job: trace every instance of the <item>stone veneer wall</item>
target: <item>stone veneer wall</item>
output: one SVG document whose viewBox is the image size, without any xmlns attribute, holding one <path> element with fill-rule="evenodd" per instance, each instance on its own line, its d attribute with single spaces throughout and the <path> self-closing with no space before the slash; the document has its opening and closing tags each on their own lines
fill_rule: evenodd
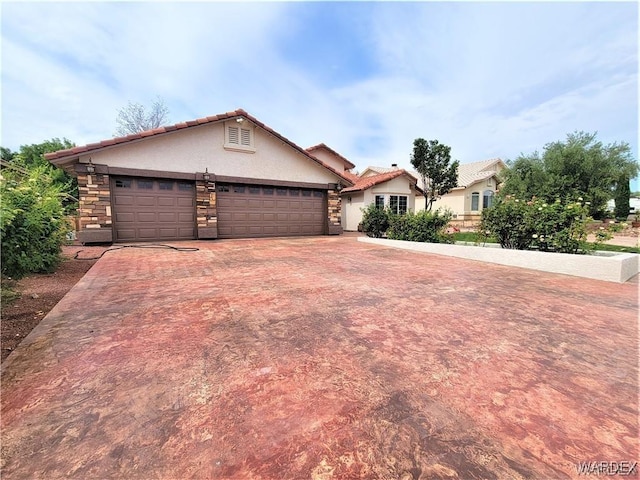
<svg viewBox="0 0 640 480">
<path fill-rule="evenodd" d="M 213 239 L 217 238 L 217 217 L 216 194 L 216 186 L 214 181 L 201 179 L 196 180 L 196 210 L 198 235 L 198 239 Z"/>
<path fill-rule="evenodd" d="M 101 242 L 109 242 L 113 241 L 112 222 L 111 201 L 109 181 L 109 175 L 96 172 L 90 174 L 86 172 L 78 172 L 79 201 L 80 229 L 78 238 L 82 243 Z"/>
<path fill-rule="evenodd" d="M 328 234 L 343 234 L 343 229 L 341 223 L 341 198 L 338 191 L 329 189 L 327 193 L 328 217 Z"/>
</svg>

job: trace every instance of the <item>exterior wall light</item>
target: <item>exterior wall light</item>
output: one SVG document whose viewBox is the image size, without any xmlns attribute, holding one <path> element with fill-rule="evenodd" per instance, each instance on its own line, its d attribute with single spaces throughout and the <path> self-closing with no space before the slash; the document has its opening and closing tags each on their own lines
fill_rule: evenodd
<svg viewBox="0 0 640 480">
<path fill-rule="evenodd" d="M 91 161 L 91 158 L 89 158 L 89 162 L 86 167 L 87 173 L 92 174 L 95 172 L 95 168 Z"/>
<path fill-rule="evenodd" d="M 205 182 L 208 182 L 210 179 L 210 175 L 208 171 L 208 166 L 205 170 L 205 173 L 203 174 L 203 178 Z"/>
</svg>

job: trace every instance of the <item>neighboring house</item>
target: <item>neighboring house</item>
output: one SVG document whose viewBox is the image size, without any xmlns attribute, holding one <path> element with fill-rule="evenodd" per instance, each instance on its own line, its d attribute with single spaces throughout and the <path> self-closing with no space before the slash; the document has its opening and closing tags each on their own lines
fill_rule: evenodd
<svg viewBox="0 0 640 480">
<path fill-rule="evenodd" d="M 389 207 L 393 213 L 403 214 L 409 211 L 415 211 L 416 198 L 422 195 L 421 191 L 416 185 L 418 180 L 406 171 L 396 167 L 390 171 L 382 173 L 376 173 L 368 168 L 359 176 L 352 177 L 355 182 L 353 186 L 345 188 L 341 191 L 342 202 L 343 222 L 344 229 L 350 231 L 358 231 L 363 215 L 363 211 L 371 204 L 381 207 Z"/>
<path fill-rule="evenodd" d="M 477 223 L 480 219 L 481 211 L 492 204 L 500 182 L 499 174 L 506 166 L 502 159 L 496 158 L 487 160 L 459 165 L 457 186 L 448 193 L 432 204 L 432 210 L 440 208 L 448 208 L 453 214 L 454 223 Z M 392 171 L 394 168 L 370 167 L 362 174 L 378 174 Z M 417 198 L 415 207 L 416 211 L 424 210 L 426 202 L 424 196 Z M 419 179 L 418 186 L 422 188 L 422 182 L 418 173 L 414 171 L 408 172 Z"/>
<path fill-rule="evenodd" d="M 326 161 L 303 149 L 242 110 L 231 112 L 47 154 L 46 159 L 77 177 L 79 186 L 79 240 L 84 243 L 149 241 L 301 235 L 337 234 L 342 233 L 340 188 L 353 185 L 354 180 L 343 171 L 351 163 Z"/>
</svg>

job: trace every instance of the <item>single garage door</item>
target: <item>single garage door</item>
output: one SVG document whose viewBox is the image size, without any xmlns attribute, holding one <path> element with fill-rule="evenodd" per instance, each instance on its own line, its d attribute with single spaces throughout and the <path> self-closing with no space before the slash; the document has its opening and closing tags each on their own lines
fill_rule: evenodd
<svg viewBox="0 0 640 480">
<path fill-rule="evenodd" d="M 325 192 L 321 190 L 237 184 L 216 184 L 217 200 L 218 238 L 266 237 L 273 236 L 318 235 L 325 233 Z"/>
<path fill-rule="evenodd" d="M 195 188 L 193 182 L 179 180 L 125 177 L 113 177 L 112 182 L 114 217 L 115 241 L 120 242 L 184 240 L 196 238 L 196 225 Z"/>
</svg>

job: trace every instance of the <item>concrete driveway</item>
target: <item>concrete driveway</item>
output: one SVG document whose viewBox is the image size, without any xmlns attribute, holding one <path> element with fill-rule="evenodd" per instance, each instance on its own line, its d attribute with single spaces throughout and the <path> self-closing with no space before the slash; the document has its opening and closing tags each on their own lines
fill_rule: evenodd
<svg viewBox="0 0 640 480">
<path fill-rule="evenodd" d="M 638 285 L 596 281 L 367 245 L 347 236 L 182 243 L 200 248 L 196 253 L 129 248 L 106 254 L 4 363 L 2 375 L 2 477 L 6 479 L 70 477 L 81 478 L 395 479 L 458 478 L 577 478 L 579 462 L 634 462 L 638 460 Z"/>
</svg>

